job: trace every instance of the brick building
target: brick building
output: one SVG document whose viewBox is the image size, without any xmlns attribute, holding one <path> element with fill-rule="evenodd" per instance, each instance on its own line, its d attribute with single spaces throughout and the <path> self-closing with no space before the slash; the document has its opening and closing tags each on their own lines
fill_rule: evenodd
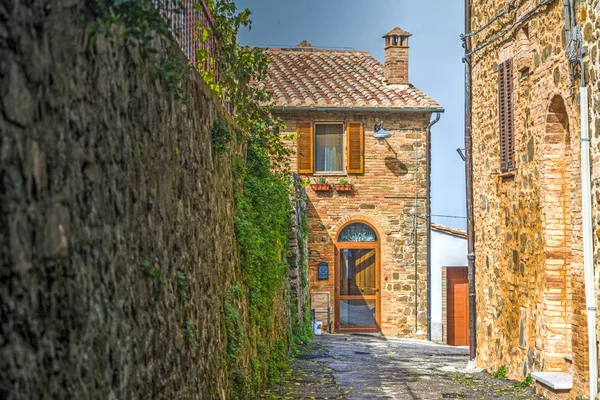
<svg viewBox="0 0 600 400">
<path fill-rule="evenodd" d="M 275 114 L 286 123 L 281 135 L 296 135 L 287 143 L 295 150 L 292 164 L 303 178 L 314 184 L 307 188 L 310 231 L 309 238 L 309 281 L 313 306 L 327 329 L 338 331 L 381 331 L 384 335 L 426 338 L 428 321 L 427 217 L 428 128 L 432 114 L 442 112 L 441 106 L 408 82 L 408 47 L 409 33 L 397 28 L 385 35 L 385 66 L 365 52 L 350 50 L 317 50 L 304 40 L 297 48 L 268 50 L 271 60 L 267 80 L 260 84 L 273 93 Z M 386 141 L 372 138 L 376 123 L 392 134 Z"/>
<path fill-rule="evenodd" d="M 505 364 L 510 378 L 521 380 L 529 373 L 537 377 L 538 392 L 552 398 L 571 398 L 588 393 L 588 348 L 583 256 L 581 170 L 578 82 L 576 67 L 568 60 L 564 2 L 521 0 L 509 3 L 503 0 L 471 1 L 471 32 L 478 32 L 471 39 L 472 103 L 472 144 L 476 287 L 477 299 L 477 364 L 494 372 Z M 561 378 L 565 383 L 559 390 Z M 558 372 L 553 375 L 539 373 Z"/>
</svg>

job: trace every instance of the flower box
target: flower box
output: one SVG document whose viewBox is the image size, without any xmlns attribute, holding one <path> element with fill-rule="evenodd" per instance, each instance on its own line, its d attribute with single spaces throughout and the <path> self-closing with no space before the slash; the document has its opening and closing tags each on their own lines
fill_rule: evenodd
<svg viewBox="0 0 600 400">
<path fill-rule="evenodd" d="M 336 191 L 341 192 L 349 192 L 353 191 L 353 187 L 352 184 L 335 184 L 334 187 Z"/>
<path fill-rule="evenodd" d="M 310 185 L 314 191 L 330 191 L 331 189 L 331 185 L 327 183 L 315 183 Z"/>
</svg>

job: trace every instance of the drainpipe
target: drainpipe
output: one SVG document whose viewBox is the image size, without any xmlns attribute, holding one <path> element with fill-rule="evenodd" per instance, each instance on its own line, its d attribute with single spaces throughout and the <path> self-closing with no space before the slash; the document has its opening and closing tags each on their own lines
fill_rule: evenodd
<svg viewBox="0 0 600 400">
<path fill-rule="evenodd" d="M 570 20 L 570 0 L 563 0 L 564 9 L 565 27 L 565 42 L 568 46 L 569 43 L 570 33 L 570 25 L 571 27 Z"/>
<path fill-rule="evenodd" d="M 474 361 L 476 357 L 476 302 L 475 279 L 475 257 L 474 234 L 473 196 L 472 179 L 472 161 L 471 112 L 471 90 L 472 86 L 471 77 L 471 60 L 470 56 L 466 56 L 463 60 L 465 64 L 465 157 L 466 197 L 467 207 L 467 230 L 468 260 L 469 302 L 469 326 L 470 330 L 469 351 L 470 360 Z M 465 0 L 465 35 L 471 34 L 471 0 Z M 463 44 L 466 55 L 471 51 L 471 41 L 470 37 L 465 37 Z"/>
<path fill-rule="evenodd" d="M 589 122 L 588 117 L 589 108 L 588 101 L 588 89 L 586 85 L 584 57 L 587 49 L 581 45 L 580 36 L 575 23 L 574 0 L 564 0 L 565 8 L 565 25 L 568 26 L 567 49 L 571 45 L 571 41 L 577 41 L 576 53 L 567 54 L 570 63 L 580 63 L 581 79 L 580 88 L 581 168 L 582 198 L 582 209 L 584 272 L 586 298 L 588 339 L 589 375 L 589 393 L 590 399 L 596 399 L 598 394 L 598 363 L 596 341 L 596 306 L 593 251 L 592 208 L 591 199 L 590 154 Z"/>
<path fill-rule="evenodd" d="M 435 118 L 429 124 L 427 128 L 426 149 L 426 188 L 427 192 L 426 197 L 427 235 L 427 297 L 428 301 L 427 306 L 428 306 L 427 335 L 427 339 L 431 342 L 431 271 L 432 268 L 431 263 L 431 181 L 430 177 L 431 173 L 431 127 L 438 122 L 441 116 L 440 112 L 437 112 Z"/>
<path fill-rule="evenodd" d="M 596 312 L 594 280 L 594 272 L 592 226 L 591 189 L 590 166 L 590 144 L 588 118 L 588 92 L 585 83 L 585 73 L 583 60 L 580 57 L 581 69 L 580 106 L 581 126 L 581 161 L 582 183 L 582 207 L 583 229 L 583 243 L 586 299 L 587 313 L 588 337 L 589 370 L 590 390 L 590 399 L 596 399 L 598 392 L 597 386 L 598 382 L 598 370 L 596 340 Z"/>
</svg>

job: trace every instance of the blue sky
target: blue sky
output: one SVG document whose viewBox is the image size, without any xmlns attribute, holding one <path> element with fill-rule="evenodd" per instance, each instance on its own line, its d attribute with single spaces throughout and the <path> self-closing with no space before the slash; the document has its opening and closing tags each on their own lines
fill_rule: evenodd
<svg viewBox="0 0 600 400">
<path fill-rule="evenodd" d="M 440 121 L 434 126 L 432 134 L 432 215 L 465 216 L 465 189 L 464 164 L 455 150 L 463 147 L 464 67 L 461 60 L 463 51 L 459 37 L 463 30 L 463 5 L 460 1 L 436 0 L 423 1 L 407 0 L 235 0 L 239 9 L 248 8 L 252 11 L 252 29 L 240 31 L 239 40 L 241 44 L 265 47 L 293 47 L 306 38 L 314 47 L 339 48 L 350 48 L 369 51 L 373 57 L 383 62 L 383 40 L 381 36 L 396 26 L 413 33 L 410 39 L 409 81 L 442 104 L 445 109 Z M 466 229 L 466 220 L 433 216 L 432 221 L 452 227 Z"/>
</svg>

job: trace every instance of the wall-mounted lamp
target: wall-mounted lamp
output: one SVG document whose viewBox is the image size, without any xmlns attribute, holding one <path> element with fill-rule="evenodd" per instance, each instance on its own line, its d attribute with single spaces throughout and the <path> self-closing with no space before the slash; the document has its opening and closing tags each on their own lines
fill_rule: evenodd
<svg viewBox="0 0 600 400">
<path fill-rule="evenodd" d="M 459 155 L 463 161 L 466 161 L 466 157 L 464 153 L 464 149 L 457 148 L 456 150 Z"/>
<path fill-rule="evenodd" d="M 386 131 L 383 126 L 383 122 L 382 120 L 379 124 L 375 124 L 374 128 L 374 132 L 372 136 L 373 138 L 378 140 L 380 144 L 384 144 L 386 139 L 390 138 L 392 136 L 390 132 Z"/>
</svg>

